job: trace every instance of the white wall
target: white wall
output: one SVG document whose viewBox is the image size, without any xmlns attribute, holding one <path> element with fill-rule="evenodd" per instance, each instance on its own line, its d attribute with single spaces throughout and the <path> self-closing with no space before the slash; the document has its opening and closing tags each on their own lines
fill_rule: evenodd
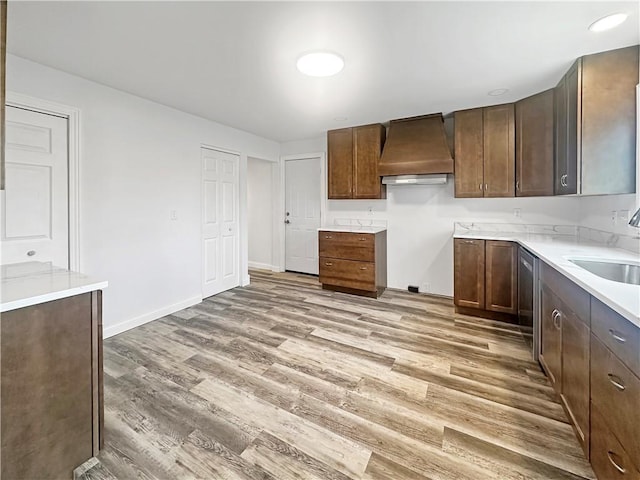
<svg viewBox="0 0 640 480">
<path fill-rule="evenodd" d="M 248 252 L 249 268 L 275 269 L 273 259 L 273 237 L 274 207 L 275 197 L 273 177 L 274 162 L 252 158 L 248 158 L 247 183 L 248 207 Z"/>
<path fill-rule="evenodd" d="M 110 282 L 104 293 L 104 313 L 105 335 L 113 334 L 198 301 L 201 296 L 200 223 L 201 219 L 200 144 L 206 144 L 236 151 L 241 154 L 240 182 L 241 186 L 241 237 L 242 281 L 247 283 L 246 184 L 247 155 L 276 161 L 280 155 L 278 143 L 197 117 L 10 55 L 7 66 L 7 87 L 9 91 L 71 106 L 81 109 L 80 225 L 81 271 Z M 170 221 L 170 210 L 178 210 L 178 221 Z"/>
<path fill-rule="evenodd" d="M 627 195 L 590 196 L 580 198 L 580 216 L 579 225 L 587 227 L 627 235 L 638 235 L 638 229 L 629 226 L 628 222 L 631 216 L 640 206 L 639 198 L 634 194 Z M 615 214 L 616 219 L 613 218 Z"/>
<path fill-rule="evenodd" d="M 387 237 L 388 245 L 388 284 L 390 288 L 406 289 L 408 285 L 417 285 L 421 291 L 449 296 L 453 296 L 453 243 L 452 238 L 454 222 L 463 221 L 498 222 L 538 224 L 576 224 L 578 220 L 579 199 L 574 197 L 475 199 L 454 199 L 453 177 L 449 177 L 447 186 L 393 186 L 388 188 L 387 200 L 330 200 L 327 204 L 327 223 L 331 224 L 338 218 L 352 218 L 386 220 L 388 227 Z M 282 144 L 281 151 L 289 154 L 326 151 L 326 137 Z M 514 217 L 513 208 L 520 209 L 520 217 Z"/>
</svg>

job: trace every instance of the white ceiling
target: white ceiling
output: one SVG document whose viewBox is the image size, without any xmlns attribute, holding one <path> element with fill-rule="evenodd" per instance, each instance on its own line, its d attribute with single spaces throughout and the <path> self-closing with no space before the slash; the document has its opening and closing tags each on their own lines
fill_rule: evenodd
<svg viewBox="0 0 640 480">
<path fill-rule="evenodd" d="M 638 2 L 357 2 L 351 3 L 321 2 L 33 2 L 9 1 L 8 52 L 191 113 L 281 142 L 318 136 L 328 129 L 430 113 L 512 101 L 555 85 L 577 56 L 639 43 Z M 345 70 L 331 78 L 307 78 L 295 70 L 296 59 L 304 52 L 318 49 L 334 51 L 345 57 Z M 619 28 L 597 35 L 586 30 L 590 22 L 613 12 L 629 12 L 630 18 Z M 487 91 L 509 87 L 509 93 L 500 97 L 488 97 Z"/>
</svg>

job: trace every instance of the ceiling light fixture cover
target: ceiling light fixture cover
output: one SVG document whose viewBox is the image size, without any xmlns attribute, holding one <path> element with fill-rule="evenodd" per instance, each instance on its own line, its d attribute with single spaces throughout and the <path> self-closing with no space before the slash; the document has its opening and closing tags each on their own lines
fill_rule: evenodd
<svg viewBox="0 0 640 480">
<path fill-rule="evenodd" d="M 498 89 L 492 90 L 488 92 L 488 95 L 493 96 L 500 96 L 505 94 L 510 90 L 506 88 L 500 88 Z"/>
<path fill-rule="evenodd" d="M 596 21 L 589 26 L 589 30 L 593 32 L 600 32 L 608 30 L 616 27 L 624 22 L 628 17 L 628 15 L 624 13 L 616 13 L 602 18 Z"/>
<path fill-rule="evenodd" d="M 332 76 L 340 72 L 344 66 L 344 61 L 339 55 L 328 52 L 316 52 L 302 55 L 297 62 L 297 69 L 302 73 L 309 76 L 320 77 Z"/>
</svg>

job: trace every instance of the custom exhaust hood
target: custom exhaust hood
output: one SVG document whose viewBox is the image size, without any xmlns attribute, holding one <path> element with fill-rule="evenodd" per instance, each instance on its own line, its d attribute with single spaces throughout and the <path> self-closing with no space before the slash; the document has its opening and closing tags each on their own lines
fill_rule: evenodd
<svg viewBox="0 0 640 480">
<path fill-rule="evenodd" d="M 391 121 L 383 151 L 378 166 L 378 174 L 383 177 L 383 184 L 441 184 L 446 183 L 446 175 L 454 172 L 454 162 L 448 144 L 444 128 L 444 121 L 442 113 L 434 114 Z"/>
</svg>

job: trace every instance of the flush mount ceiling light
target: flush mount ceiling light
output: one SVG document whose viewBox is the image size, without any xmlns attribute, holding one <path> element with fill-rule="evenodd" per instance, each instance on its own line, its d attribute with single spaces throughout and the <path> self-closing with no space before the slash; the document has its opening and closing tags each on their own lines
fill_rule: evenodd
<svg viewBox="0 0 640 480">
<path fill-rule="evenodd" d="M 623 23 L 628 17 L 628 15 L 623 13 L 616 13 L 602 18 L 596 21 L 589 26 L 589 30 L 593 32 L 600 32 L 608 30 L 614 28 L 619 25 Z"/>
<path fill-rule="evenodd" d="M 488 95 L 493 96 L 500 96 L 506 94 L 509 90 L 510 89 L 502 88 L 498 88 L 500 89 L 495 89 L 488 92 Z"/>
<path fill-rule="evenodd" d="M 340 72 L 344 66 L 344 60 L 339 56 L 333 53 L 325 52 L 315 52 L 301 56 L 297 61 L 297 69 L 302 73 L 309 76 L 320 77 L 332 76 Z"/>
</svg>

